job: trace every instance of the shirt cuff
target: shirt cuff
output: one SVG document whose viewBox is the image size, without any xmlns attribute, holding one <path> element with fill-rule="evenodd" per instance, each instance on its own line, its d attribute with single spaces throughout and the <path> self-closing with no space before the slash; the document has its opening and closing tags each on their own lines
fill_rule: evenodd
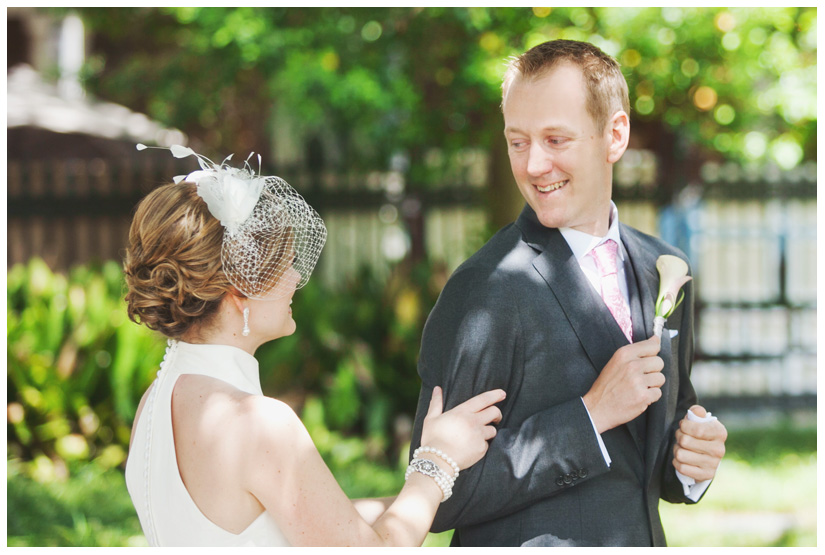
<svg viewBox="0 0 825 555">
<path fill-rule="evenodd" d="M 677 469 L 676 474 L 683 486 L 685 497 L 697 503 L 711 483 L 711 479 L 696 483 L 694 479 L 681 474 Z"/>
<path fill-rule="evenodd" d="M 612 460 L 609 455 L 600 434 L 598 432 L 586 405 L 582 398 L 582 402 L 589 418 L 595 434 L 602 454 L 604 459 L 607 466 L 610 467 Z"/>
</svg>

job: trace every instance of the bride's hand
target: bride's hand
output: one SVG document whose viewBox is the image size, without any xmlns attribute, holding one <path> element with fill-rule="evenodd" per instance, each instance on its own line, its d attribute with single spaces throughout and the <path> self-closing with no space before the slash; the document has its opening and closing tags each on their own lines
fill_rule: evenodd
<svg viewBox="0 0 825 555">
<path fill-rule="evenodd" d="M 472 398 L 446 412 L 442 412 L 443 406 L 442 389 L 435 386 L 428 411 L 423 424 L 421 445 L 431 446 L 440 449 L 453 458 L 461 470 L 471 466 L 484 456 L 488 448 L 488 441 L 495 437 L 497 429 L 491 425 L 500 421 L 502 416 L 500 409 L 493 405 L 505 399 L 505 392 L 500 389 L 488 391 Z"/>
</svg>

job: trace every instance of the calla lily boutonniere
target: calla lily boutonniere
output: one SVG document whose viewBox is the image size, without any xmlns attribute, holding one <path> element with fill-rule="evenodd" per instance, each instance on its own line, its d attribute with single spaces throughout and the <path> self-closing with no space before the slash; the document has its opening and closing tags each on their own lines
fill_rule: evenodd
<svg viewBox="0 0 825 555">
<path fill-rule="evenodd" d="M 662 255 L 657 260 L 656 265 L 660 278 L 659 291 L 655 307 L 654 328 L 654 335 L 660 337 L 666 320 L 680 304 L 685 296 L 681 290 L 682 286 L 693 278 L 687 275 L 688 266 L 682 259 L 671 255 Z"/>
</svg>

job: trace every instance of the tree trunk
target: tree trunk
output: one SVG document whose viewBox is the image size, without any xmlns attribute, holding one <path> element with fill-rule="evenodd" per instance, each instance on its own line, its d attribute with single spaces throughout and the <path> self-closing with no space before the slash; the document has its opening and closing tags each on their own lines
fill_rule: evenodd
<svg viewBox="0 0 825 555">
<path fill-rule="evenodd" d="M 524 200 L 514 180 L 507 151 L 506 144 L 502 139 L 494 140 L 490 151 L 488 181 L 488 213 L 490 217 L 490 226 L 496 230 L 514 221 L 518 216 L 524 205 Z"/>
</svg>

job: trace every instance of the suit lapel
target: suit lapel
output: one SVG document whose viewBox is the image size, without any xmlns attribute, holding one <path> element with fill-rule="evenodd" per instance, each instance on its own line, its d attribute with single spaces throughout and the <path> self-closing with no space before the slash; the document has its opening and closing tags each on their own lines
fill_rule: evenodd
<svg viewBox="0 0 825 555">
<path fill-rule="evenodd" d="M 596 374 L 605 366 L 617 349 L 626 344 L 627 340 L 609 310 L 582 271 L 575 257 L 558 229 L 546 228 L 539 223 L 532 209 L 526 206 L 517 222 L 527 243 L 540 252 L 533 261 L 533 266 L 550 288 L 565 314 L 573 330 L 591 362 Z M 606 334 L 609 340 L 605 340 Z"/>
<path fill-rule="evenodd" d="M 635 342 L 645 339 L 645 322 L 638 280 L 632 264 L 628 261 L 625 265 L 625 274 L 627 281 L 627 285 L 633 332 L 633 338 Z M 640 454 L 644 459 L 645 455 L 645 440 L 647 433 L 647 415 L 645 411 L 638 417 L 632 421 L 627 423 L 627 426 L 633 436 Z"/>
<path fill-rule="evenodd" d="M 658 293 L 659 277 L 655 266 L 658 252 L 651 250 L 642 236 L 635 230 L 622 225 L 621 236 L 629 257 L 631 269 L 635 277 L 639 298 L 636 303 L 636 309 L 641 311 L 641 315 L 631 314 L 634 321 L 634 340 L 640 341 L 653 336 L 653 319 L 655 308 L 655 300 Z M 650 406 L 646 412 L 645 464 L 649 479 L 652 472 L 659 447 L 666 428 L 668 396 L 664 390 L 661 399 Z M 664 388 L 672 387 L 676 385 L 671 379 L 675 371 L 670 350 L 669 337 L 663 337 L 659 356 L 663 357 L 664 365 L 662 372 L 665 378 Z"/>
<path fill-rule="evenodd" d="M 643 243 L 637 231 L 620 223 L 621 236 L 630 261 L 628 276 L 632 273 L 636 281 L 639 296 L 637 300 L 639 304 L 636 308 L 641 310 L 640 318 L 632 312 L 634 335 L 636 341 L 647 339 L 653 335 L 653 318 L 655 307 L 655 302 L 658 291 L 659 277 L 655 266 L 658 253 L 651 252 Z M 635 302 L 631 298 L 631 311 Z"/>
</svg>

